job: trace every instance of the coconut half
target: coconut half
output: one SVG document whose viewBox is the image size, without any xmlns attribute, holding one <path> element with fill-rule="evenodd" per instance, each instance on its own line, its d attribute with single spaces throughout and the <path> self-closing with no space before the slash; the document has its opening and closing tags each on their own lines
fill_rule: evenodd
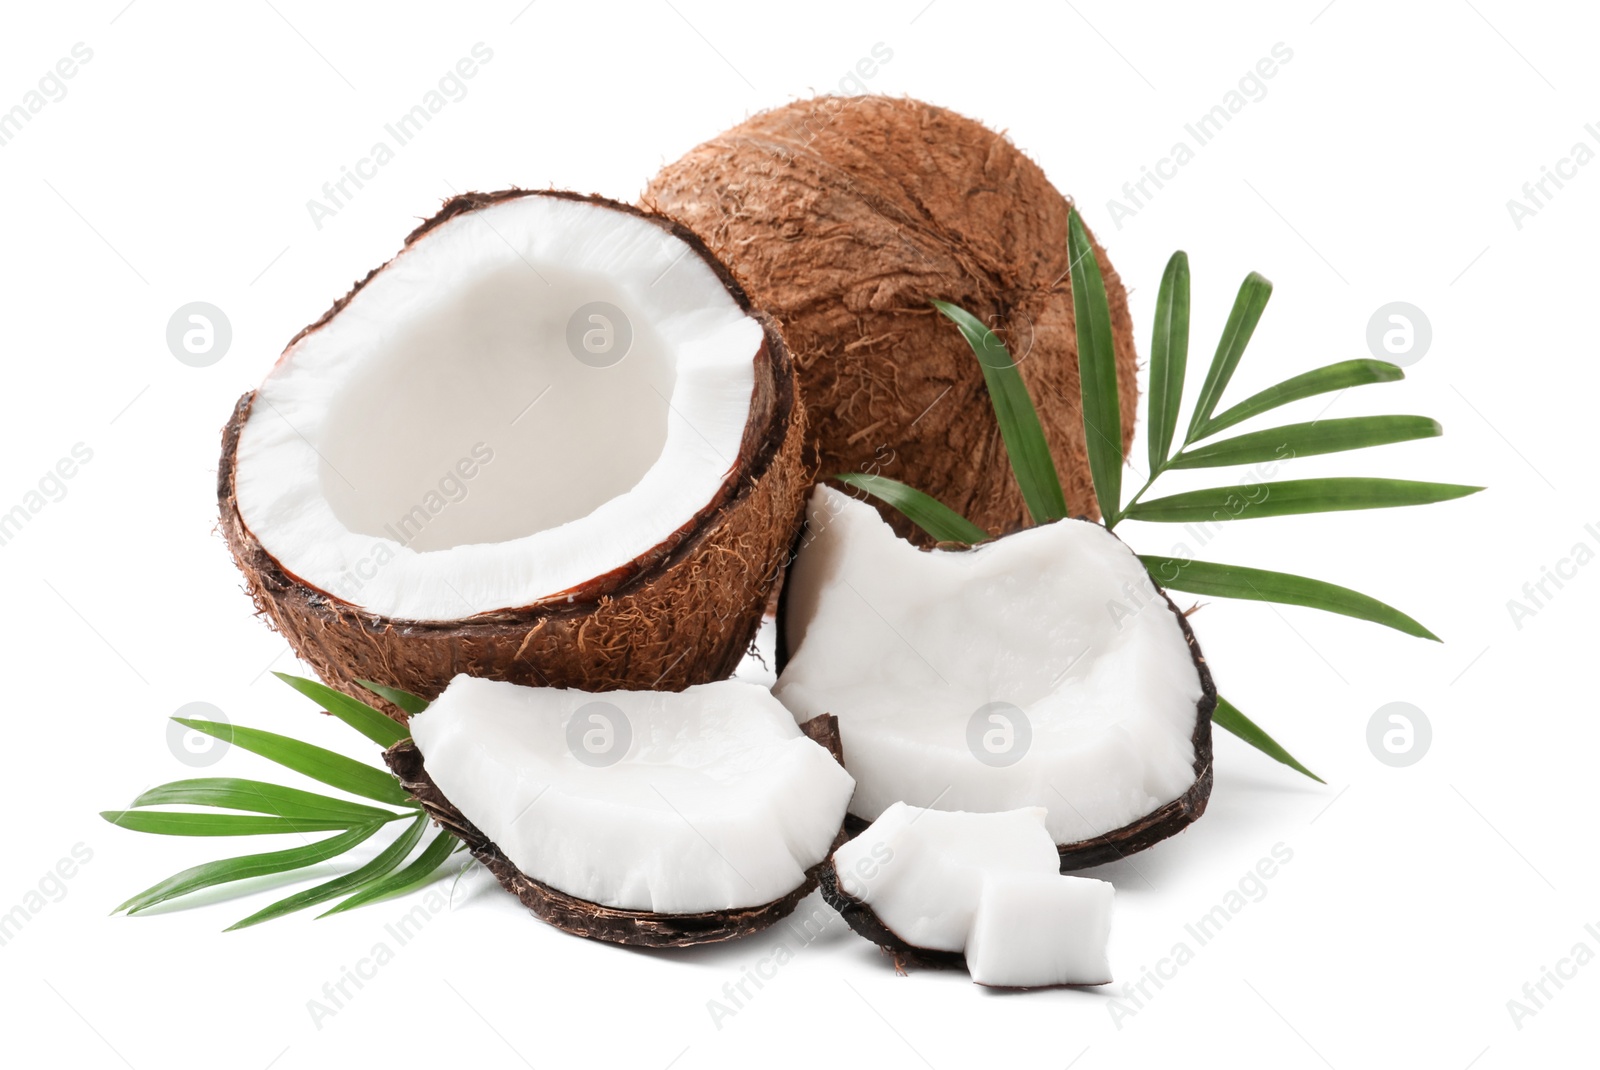
<svg viewBox="0 0 1600 1070">
<path fill-rule="evenodd" d="M 607 941 L 648 946 L 680 946 L 719 941 L 752 932 L 783 918 L 816 886 L 816 870 L 838 842 L 853 782 L 832 751 L 800 730 L 786 710 L 760 685 L 729 681 L 694 686 L 680 692 L 621 691 L 601 693 L 524 686 L 460 676 L 424 712 L 411 718 L 412 738 L 386 752 L 391 768 L 415 797 L 539 917 L 571 933 Z M 826 718 L 811 729 L 828 739 Z"/>
<path fill-rule="evenodd" d="M 858 782 L 850 813 L 863 821 L 874 821 L 895 803 L 981 813 L 1042 806 L 1063 869 L 1095 865 L 1144 848 L 1181 829 L 1203 812 L 1212 782 L 1210 725 L 1216 690 L 1187 622 L 1128 548 L 1099 524 L 1071 519 L 1031 528 L 970 549 L 924 551 L 897 537 L 872 507 L 830 487 L 818 487 L 810 500 L 807 525 L 783 592 L 778 650 L 781 671 L 773 693 L 803 722 L 825 713 L 837 716 L 848 767 Z"/>
<path fill-rule="evenodd" d="M 680 226 L 614 202 L 566 193 L 512 191 L 456 197 L 407 239 L 404 249 L 294 339 L 260 387 L 241 399 L 225 432 L 218 487 L 224 533 L 259 608 L 326 680 L 353 693 L 357 679 L 376 679 L 432 698 L 458 673 L 556 686 L 674 688 L 727 676 L 748 645 L 798 520 L 804 485 L 799 409 L 788 353 L 777 331 L 697 238 Z"/>
<path fill-rule="evenodd" d="M 895 956 L 896 962 L 940 966 L 965 965 L 975 982 L 994 987 L 1034 987 L 1105 984 L 1112 979 L 1107 954 L 1114 889 L 1109 882 L 1059 874 L 1057 853 L 1041 807 L 994 813 L 949 812 L 894 803 L 862 833 L 838 849 L 821 873 L 823 895 L 856 931 Z"/>
</svg>

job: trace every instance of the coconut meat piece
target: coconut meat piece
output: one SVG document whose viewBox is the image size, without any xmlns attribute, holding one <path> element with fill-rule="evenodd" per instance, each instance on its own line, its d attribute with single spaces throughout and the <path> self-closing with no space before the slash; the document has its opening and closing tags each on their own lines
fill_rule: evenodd
<svg viewBox="0 0 1600 1070">
<path fill-rule="evenodd" d="M 868 907 L 884 927 L 909 946 L 924 950 L 963 953 L 974 982 L 1003 987 L 1106 983 L 1111 979 L 1107 956 L 1113 888 L 1109 882 L 1059 874 L 1056 846 L 1046 827 L 1044 810 L 1037 807 L 997 813 L 970 813 L 926 809 L 896 803 L 862 833 L 838 849 L 832 857 L 839 891 Z"/>
<path fill-rule="evenodd" d="M 1001 873 L 1058 873 L 1059 857 L 1045 826 L 1045 811 L 1038 807 L 999 813 L 970 813 L 925 809 L 896 802 L 865 831 L 836 850 L 833 860 L 840 891 L 868 906 L 894 935 L 915 948 L 959 953 L 965 946 L 985 877 Z"/>
<path fill-rule="evenodd" d="M 984 880 L 965 950 L 966 965 L 974 982 L 993 987 L 1039 987 L 1068 984 L 1093 986 L 1113 980 L 1107 954 L 1114 888 L 1108 881 L 1049 873 L 1003 873 Z"/>
<path fill-rule="evenodd" d="M 616 208 L 573 198 L 530 194 L 448 218 L 422 234 L 356 292 L 345 306 L 290 346 L 258 391 L 238 441 L 235 493 L 242 521 L 286 572 L 321 591 L 390 618 L 434 621 L 532 605 L 631 563 L 685 526 L 712 501 L 740 454 L 764 332 L 702 257 L 662 225 Z"/>
<path fill-rule="evenodd" d="M 680 692 L 616 691 L 601 693 L 523 686 L 461 675 L 409 725 L 437 789 L 526 875 L 569 895 L 607 907 L 662 913 L 692 913 L 758 906 L 780 899 L 805 883 L 808 870 L 827 857 L 845 814 L 854 782 L 827 750 L 801 733 L 788 712 L 760 685 L 729 681 L 694 686 Z"/>
<path fill-rule="evenodd" d="M 920 550 L 898 538 L 872 507 L 832 488 L 818 487 L 808 504 L 808 529 L 785 589 L 784 639 L 789 658 L 773 691 L 801 722 L 826 712 L 837 716 L 847 765 L 858 781 L 851 812 L 872 821 L 897 801 L 952 810 L 1001 811 L 1031 806 L 1046 807 L 1049 834 L 1057 845 L 1083 841 L 1123 827 L 1184 794 L 1196 781 L 1193 735 L 1203 686 L 1180 623 L 1134 553 L 1097 523 L 1071 520 L 1030 528 L 968 550 Z"/>
</svg>

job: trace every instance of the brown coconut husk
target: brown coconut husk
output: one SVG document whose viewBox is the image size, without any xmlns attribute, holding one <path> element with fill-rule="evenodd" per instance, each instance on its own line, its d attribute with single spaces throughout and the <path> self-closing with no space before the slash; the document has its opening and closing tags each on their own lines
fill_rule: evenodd
<svg viewBox="0 0 1600 1070">
<path fill-rule="evenodd" d="M 408 248 L 445 220 L 518 196 L 551 196 L 585 200 L 645 218 L 682 239 L 715 271 L 739 304 L 762 324 L 766 338 L 756 357 L 750 415 L 737 459 L 715 497 L 680 529 L 640 558 L 570 590 L 553 593 L 530 605 L 502 608 L 451 622 L 385 618 L 311 586 L 267 553 L 240 515 L 233 492 L 237 442 L 256 395 L 243 395 L 224 431 L 218 482 L 221 528 L 258 611 L 327 683 L 404 720 L 404 711 L 378 701 L 355 681 L 370 679 L 432 698 L 458 673 L 530 685 L 581 688 L 674 690 L 727 677 L 749 647 L 801 516 L 802 498 L 812 478 L 802 459 L 804 410 L 796 391 L 791 356 L 772 318 L 752 308 L 747 294 L 697 237 L 679 224 L 603 198 L 562 192 L 512 190 L 456 196 L 405 240 Z M 333 319 L 382 266 L 292 340 L 290 346 Z"/>
<path fill-rule="evenodd" d="M 422 756 L 412 740 L 406 738 L 383 754 L 389 768 L 438 825 L 457 836 L 502 885 L 542 920 L 575 936 L 633 946 L 662 948 L 691 946 L 727 941 L 759 931 L 788 916 L 817 885 L 819 874 L 832 868 L 828 859 L 809 869 L 803 884 L 777 900 L 749 908 L 678 914 L 613 908 L 574 897 L 526 875 L 446 798 L 428 774 Z M 802 728 L 807 735 L 842 761 L 836 718 L 822 716 Z M 842 829 L 833 845 L 835 849 L 846 838 Z"/>
<path fill-rule="evenodd" d="M 781 319 L 811 419 L 812 442 L 821 474 L 867 471 L 899 479 L 936 498 L 996 535 L 1025 525 L 1027 509 L 1011 475 L 979 365 L 960 333 L 929 305 L 934 298 L 954 302 L 992 326 L 1011 349 L 1037 407 L 1072 513 L 1098 517 L 1083 437 L 1076 337 L 1067 245 L 1068 202 L 1038 167 L 1002 135 L 956 113 L 915 100 L 870 95 L 808 99 L 762 113 L 687 153 L 652 179 L 640 203 L 685 222 L 733 269 L 759 305 Z M 1109 300 L 1120 391 L 1124 452 L 1131 446 L 1137 397 L 1135 346 L 1124 287 L 1098 242 L 1095 251 Z M 900 534 L 927 546 L 931 541 L 890 507 L 878 506 Z"/>
</svg>

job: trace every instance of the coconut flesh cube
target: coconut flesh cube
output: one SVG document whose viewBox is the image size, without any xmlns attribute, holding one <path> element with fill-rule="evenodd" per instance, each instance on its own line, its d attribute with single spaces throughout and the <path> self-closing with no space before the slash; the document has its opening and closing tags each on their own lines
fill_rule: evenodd
<svg viewBox="0 0 1600 1070">
<path fill-rule="evenodd" d="M 964 954 L 973 982 L 994 987 L 1036 987 L 1067 984 L 1090 985 L 1109 983 L 1112 979 L 1107 953 L 1114 889 L 1108 881 L 1054 874 L 1004 872 L 989 874 L 984 880 Z"/>
<path fill-rule="evenodd" d="M 413 738 L 436 788 L 526 876 L 577 899 L 616 909 L 671 914 L 730 910 L 766 904 L 792 893 L 809 880 L 807 871 L 827 857 L 843 819 L 854 782 L 827 750 L 803 735 L 785 709 L 761 686 L 731 680 L 695 686 L 680 692 L 617 691 L 597 694 L 457 676 L 429 708 L 411 719 Z"/>
<path fill-rule="evenodd" d="M 809 499 L 807 529 L 784 591 L 779 679 L 773 693 L 802 721 L 825 713 L 837 715 L 847 765 L 859 784 L 850 812 L 870 822 L 898 802 L 983 813 L 1043 806 L 1049 833 L 1065 861 L 1081 846 L 1083 866 L 1138 849 L 1182 827 L 1202 810 L 1210 782 L 1210 710 L 1215 691 L 1182 617 L 1127 546 L 1096 523 L 1066 520 L 1023 530 L 968 550 L 921 550 L 898 537 L 871 506 L 824 485 Z"/>
<path fill-rule="evenodd" d="M 854 928 L 894 951 L 935 952 L 936 961 L 962 954 L 976 983 L 1012 987 L 1105 983 L 1111 979 L 1106 956 L 1113 888 L 1110 882 L 1062 875 L 1042 807 L 994 813 L 969 813 L 926 809 L 895 802 L 874 824 L 835 851 L 823 891 Z"/>
</svg>

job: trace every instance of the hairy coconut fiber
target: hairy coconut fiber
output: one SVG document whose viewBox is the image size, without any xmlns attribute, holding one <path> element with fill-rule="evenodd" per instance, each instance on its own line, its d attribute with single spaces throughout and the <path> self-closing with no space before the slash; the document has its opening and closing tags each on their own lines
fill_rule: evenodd
<svg viewBox="0 0 1600 1070">
<path fill-rule="evenodd" d="M 370 702 L 374 697 L 355 681 L 369 679 L 433 699 L 458 672 L 528 685 L 578 688 L 675 690 L 729 676 L 752 640 L 799 523 L 810 474 L 803 465 L 803 409 L 796 393 L 791 357 L 770 316 L 751 312 L 765 327 L 765 341 L 755 358 L 755 385 L 740 454 L 713 500 L 674 534 L 632 563 L 538 602 L 450 621 L 392 619 L 375 614 L 302 582 L 268 554 L 242 520 L 233 493 L 238 434 L 252 406 L 254 391 L 241 397 L 224 431 L 218 486 L 222 531 L 258 610 L 330 686 Z M 514 197 L 578 195 L 511 190 L 455 197 L 406 239 L 407 247 L 448 218 Z M 742 308 L 751 310 L 747 295 L 694 235 L 669 220 L 652 219 L 681 238 L 721 276 Z M 381 266 L 293 341 L 328 324 Z M 582 198 L 641 215 L 638 209 L 597 198 Z M 387 712 L 403 721 L 403 712 L 386 705 Z"/>
<path fill-rule="evenodd" d="M 1038 408 L 1072 515 L 1098 516 L 1083 438 L 1075 327 L 1067 243 L 1069 203 L 1038 167 L 1002 135 L 951 111 L 908 98 L 820 97 L 758 114 L 665 167 L 649 184 L 641 203 L 686 223 L 732 268 L 758 305 L 779 318 L 794 356 L 821 475 L 862 470 L 896 478 L 932 495 L 996 535 L 1025 525 L 1027 510 L 1012 476 L 978 363 L 956 328 L 929 306 L 934 298 L 957 303 L 991 326 L 1011 350 Z M 1121 396 L 1124 452 L 1131 444 L 1137 395 L 1135 349 L 1125 290 L 1099 244 L 1094 247 L 1109 299 Z M 899 533 L 927 545 L 929 540 L 889 507 L 878 506 Z"/>
</svg>

